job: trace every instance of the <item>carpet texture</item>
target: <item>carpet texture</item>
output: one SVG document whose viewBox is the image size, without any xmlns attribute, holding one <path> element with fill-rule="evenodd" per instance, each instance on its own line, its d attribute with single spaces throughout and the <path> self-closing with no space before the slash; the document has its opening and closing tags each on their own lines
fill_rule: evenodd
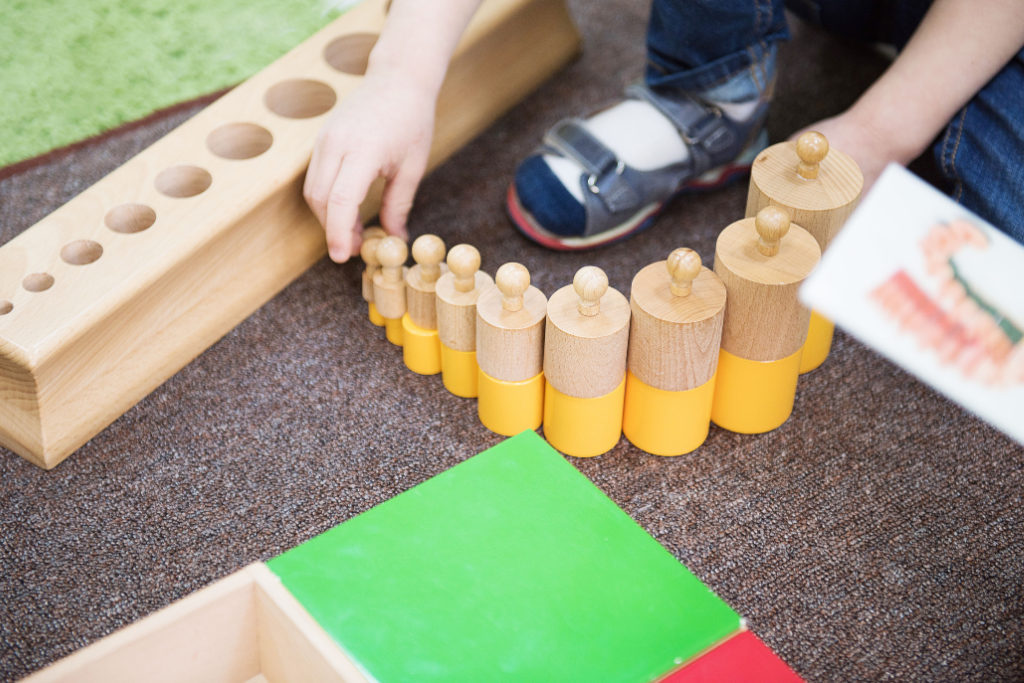
<svg viewBox="0 0 1024 683">
<path fill-rule="evenodd" d="M 256 560 L 268 559 L 499 442 L 477 420 L 475 403 L 445 393 L 439 377 L 420 377 L 405 370 L 400 354 L 366 318 L 357 262 L 338 267 L 325 259 L 51 473 L 0 450 L 0 679 L 16 680 Z M 569 460 L 749 621 L 753 630 L 808 681 L 1015 681 L 1024 679 L 1024 515 L 1021 503 L 1023 449 L 841 332 L 821 369 L 802 379 L 792 419 L 772 434 L 745 437 L 714 428 L 702 449 L 677 459 L 645 455 L 623 440 L 605 457 Z M 718 231 L 744 213 L 746 184 L 676 202 L 654 228 L 619 246 L 585 254 L 558 254 L 536 247 L 511 231 L 501 204 L 514 167 L 555 120 L 605 104 L 641 72 L 647 4 L 640 0 L 571 2 L 586 42 L 586 57 L 560 74 L 433 174 L 423 185 L 412 218 L 412 235 L 435 232 L 451 245 L 464 241 L 478 246 L 489 273 L 508 260 L 523 262 L 549 296 L 586 263 L 604 267 L 613 285 L 627 294 L 633 274 L 677 246 L 690 245 L 710 264 Z M 795 40 L 782 50 L 778 96 L 768 125 L 774 140 L 848 106 L 886 65 L 873 51 L 798 25 Z M 10 239 L 186 118 L 183 112 L 0 182 L 0 243 Z"/>
<path fill-rule="evenodd" d="M 0 106 L 0 166 L 7 165 L 89 137 L 162 108 L 212 92 L 245 80 L 339 15 L 339 7 L 352 3 L 339 0 L 252 0 L 242 4 L 228 0 L 15 0 L 3 3 L 3 20 L 0 24 L 0 82 L 4 87 Z"/>
</svg>

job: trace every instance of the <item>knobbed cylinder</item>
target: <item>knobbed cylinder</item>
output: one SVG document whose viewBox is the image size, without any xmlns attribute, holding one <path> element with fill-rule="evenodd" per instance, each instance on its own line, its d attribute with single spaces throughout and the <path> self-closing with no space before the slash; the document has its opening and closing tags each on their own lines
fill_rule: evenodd
<svg viewBox="0 0 1024 683">
<path fill-rule="evenodd" d="M 720 235 L 717 242 L 714 271 L 725 285 L 728 301 L 724 316 L 722 337 L 711 418 L 714 423 L 728 430 L 741 433 L 762 433 L 777 428 L 787 420 L 793 409 L 802 351 L 807 335 L 810 312 L 798 299 L 798 288 L 820 261 L 820 249 L 810 233 L 791 222 L 786 212 L 776 207 L 766 207 L 753 218 L 744 219 L 728 226 Z"/>
<path fill-rule="evenodd" d="M 806 229 L 815 238 L 822 254 L 857 206 L 863 187 L 863 175 L 858 165 L 846 154 L 830 147 L 828 140 L 820 133 L 809 131 L 801 135 L 797 141 L 786 141 L 772 146 L 760 153 L 753 163 L 745 217 L 752 218 L 766 206 L 776 206 L 786 211 L 792 221 Z M 805 373 L 817 368 L 826 360 L 831 348 L 834 326 L 830 321 L 816 313 L 812 313 L 799 371 Z"/>
<path fill-rule="evenodd" d="M 506 263 L 497 271 L 495 279 L 496 286 L 488 288 L 478 299 L 476 328 L 479 369 L 479 390 L 478 413 L 482 424 L 493 432 L 507 436 L 539 428 L 543 419 L 544 391 L 545 384 L 543 365 L 545 321 L 548 301 L 544 294 L 531 284 L 528 270 L 519 263 Z"/>
<path fill-rule="evenodd" d="M 447 272 L 447 266 L 442 263 L 445 257 L 445 245 L 441 239 L 433 235 L 422 235 L 413 242 L 412 253 L 416 265 L 407 272 L 406 280 L 407 311 L 402 320 L 403 332 L 403 359 L 407 367 L 415 373 L 423 375 L 433 375 L 441 372 L 441 348 L 437 328 L 436 283 L 443 273 Z"/>
<path fill-rule="evenodd" d="M 478 394 L 478 382 L 479 372 L 476 349 L 476 304 L 481 293 L 493 285 L 493 280 L 488 274 L 480 270 L 481 259 L 478 250 L 470 245 L 461 244 L 451 248 L 446 261 L 449 272 L 440 277 L 435 286 L 435 302 L 441 357 L 441 370 L 444 386 L 454 395 L 466 398 L 476 398 Z"/>
<path fill-rule="evenodd" d="M 390 342 L 402 347 L 404 338 L 402 321 L 407 309 L 405 277 L 408 269 L 403 266 L 408 256 L 408 247 L 400 237 L 389 236 L 380 240 L 375 251 L 376 259 L 380 264 L 381 268 L 373 277 L 374 302 L 378 312 L 384 319 L 387 338 Z"/>
<path fill-rule="evenodd" d="M 640 449 L 656 455 L 675 456 L 691 452 L 705 442 L 709 429 L 726 302 L 726 289 L 720 278 L 702 265 L 699 255 L 692 250 L 683 248 L 672 251 L 667 260 L 648 265 L 635 276 L 631 289 L 631 316 L 623 427 L 626 437 Z"/>
<path fill-rule="evenodd" d="M 630 316 L 629 304 L 622 294 L 609 286 L 606 274 L 599 268 L 588 266 L 577 272 L 573 283 L 557 291 L 548 302 L 544 349 L 544 372 L 547 383 L 544 406 L 544 433 L 550 444 L 565 454 L 580 457 L 601 455 L 614 447 L 621 435 L 626 377 L 626 366 Z"/>
</svg>

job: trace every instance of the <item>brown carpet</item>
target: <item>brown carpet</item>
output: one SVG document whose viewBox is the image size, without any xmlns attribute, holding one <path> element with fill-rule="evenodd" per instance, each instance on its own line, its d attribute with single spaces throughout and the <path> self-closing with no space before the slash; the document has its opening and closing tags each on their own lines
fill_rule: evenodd
<svg viewBox="0 0 1024 683">
<path fill-rule="evenodd" d="M 256 560 L 270 558 L 499 442 L 476 420 L 475 403 L 446 394 L 438 377 L 423 378 L 404 370 L 400 355 L 366 319 L 356 263 L 339 266 L 323 261 L 51 473 L 0 450 L 0 679 L 16 680 Z M 611 454 L 574 463 L 751 623 L 752 628 L 808 681 L 1007 681 L 1024 679 L 1022 448 L 840 332 L 830 360 L 802 382 L 793 419 L 773 433 L 751 438 L 713 428 L 706 444 L 694 454 L 675 459 L 647 456 L 623 440 Z M 527 264 L 537 285 L 549 295 L 588 262 L 605 268 L 613 285 L 627 293 L 634 272 L 680 245 L 691 245 L 710 264 L 717 232 L 744 212 L 745 185 L 676 202 L 656 227 L 627 243 L 584 255 L 562 255 L 539 249 L 512 232 L 501 204 L 513 168 L 554 120 L 603 104 L 640 73 L 646 4 L 638 0 L 573 1 L 588 53 L 425 181 L 413 217 L 413 233 L 435 232 L 451 245 L 463 241 L 478 245 L 488 271 L 511 259 Z M 804 27 L 782 53 L 780 87 L 769 129 L 775 140 L 848 105 L 886 64 L 872 52 Z M 188 111 L 106 140 L 0 182 L 0 242 L 9 240 L 183 120 Z"/>
</svg>

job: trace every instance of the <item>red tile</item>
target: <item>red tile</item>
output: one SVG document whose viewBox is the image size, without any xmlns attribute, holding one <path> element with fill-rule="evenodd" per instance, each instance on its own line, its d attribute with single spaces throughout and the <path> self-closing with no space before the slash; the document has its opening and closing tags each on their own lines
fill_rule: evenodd
<svg viewBox="0 0 1024 683">
<path fill-rule="evenodd" d="M 803 683 L 801 678 L 751 632 L 743 631 L 665 678 L 659 683 Z"/>
</svg>

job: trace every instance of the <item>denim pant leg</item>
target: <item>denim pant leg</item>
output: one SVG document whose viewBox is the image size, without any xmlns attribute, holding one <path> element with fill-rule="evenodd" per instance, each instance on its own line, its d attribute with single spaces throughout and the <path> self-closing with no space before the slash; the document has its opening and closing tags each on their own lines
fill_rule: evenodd
<svg viewBox="0 0 1024 683">
<path fill-rule="evenodd" d="M 651 87 L 681 89 L 694 92 L 718 91 L 712 97 L 724 101 L 737 101 L 760 95 L 772 82 L 776 44 L 790 37 L 784 13 L 784 0 L 653 0 L 647 34 L 648 62 L 645 79 Z"/>
<path fill-rule="evenodd" d="M 936 160 L 941 172 L 952 183 L 952 198 L 1024 245 L 1024 128 L 1024 50 L 1022 50 L 955 116 L 934 148 Z"/>
</svg>

